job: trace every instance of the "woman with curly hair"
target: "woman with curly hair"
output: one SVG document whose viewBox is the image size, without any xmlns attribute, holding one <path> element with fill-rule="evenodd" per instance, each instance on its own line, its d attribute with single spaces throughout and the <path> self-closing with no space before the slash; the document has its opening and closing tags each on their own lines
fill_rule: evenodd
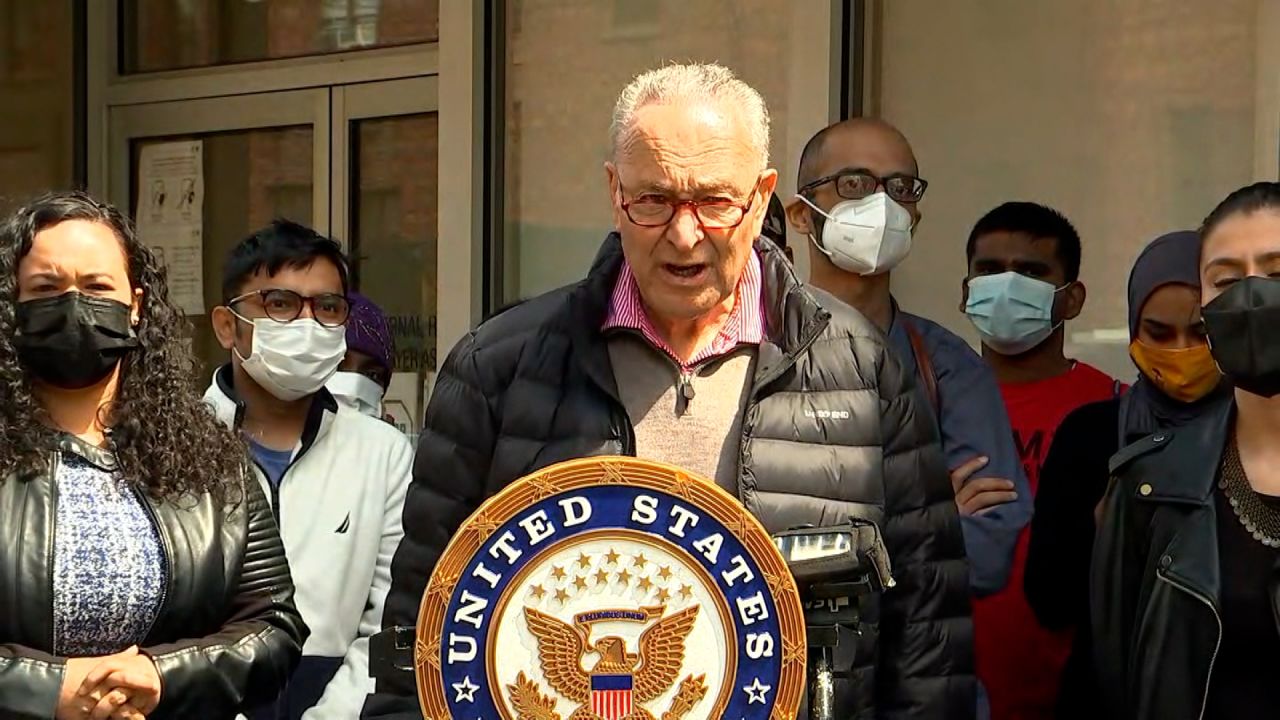
<svg viewBox="0 0 1280 720">
<path fill-rule="evenodd" d="M 275 523 L 261 489 L 247 478 L 245 447 L 206 409 L 195 389 L 192 354 L 182 345 L 183 316 L 169 298 L 161 268 L 119 211 L 78 192 L 46 195 L 14 213 L 0 227 L 0 716 L 7 718 L 231 718 L 242 707 L 272 698 L 296 665 L 307 630 L 293 604 L 293 586 Z"/>
</svg>

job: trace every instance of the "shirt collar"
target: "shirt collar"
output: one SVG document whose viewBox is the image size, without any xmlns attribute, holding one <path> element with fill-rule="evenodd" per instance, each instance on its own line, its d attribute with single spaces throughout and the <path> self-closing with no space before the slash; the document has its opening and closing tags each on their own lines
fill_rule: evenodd
<svg viewBox="0 0 1280 720">
<path fill-rule="evenodd" d="M 635 276 L 628 263 L 624 261 L 611 295 L 603 330 L 622 328 L 639 331 L 649 343 L 669 356 L 684 369 L 688 369 L 709 359 L 727 354 L 742 344 L 760 344 L 766 336 L 765 316 L 763 301 L 762 265 L 758 253 L 752 250 L 736 289 L 734 307 L 715 338 L 686 362 L 680 360 L 670 346 L 660 335 L 647 315 Z"/>
</svg>

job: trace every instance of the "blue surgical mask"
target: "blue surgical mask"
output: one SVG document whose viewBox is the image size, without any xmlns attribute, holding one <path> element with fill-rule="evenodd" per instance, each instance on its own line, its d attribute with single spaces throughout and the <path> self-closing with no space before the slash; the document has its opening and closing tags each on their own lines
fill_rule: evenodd
<svg viewBox="0 0 1280 720">
<path fill-rule="evenodd" d="M 1052 318 L 1055 294 L 1063 288 L 1055 288 L 1052 284 L 1013 272 L 975 277 L 968 281 L 969 292 L 965 312 L 980 334 L 984 345 L 1003 355 L 1018 355 L 1035 348 L 1051 335 L 1060 323 L 1055 325 Z"/>
</svg>

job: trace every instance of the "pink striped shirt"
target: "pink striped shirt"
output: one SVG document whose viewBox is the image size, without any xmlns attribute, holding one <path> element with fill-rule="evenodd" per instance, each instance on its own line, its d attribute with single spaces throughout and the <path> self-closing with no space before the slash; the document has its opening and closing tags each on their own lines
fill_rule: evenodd
<svg viewBox="0 0 1280 720">
<path fill-rule="evenodd" d="M 628 263 L 624 262 L 611 296 L 609 308 L 603 330 L 621 327 L 639 331 L 652 345 L 666 353 L 686 371 L 708 359 L 729 353 L 740 344 L 758 344 L 763 341 L 766 331 L 763 298 L 762 264 L 757 253 L 752 251 L 736 290 L 734 307 L 713 341 L 705 346 L 686 362 L 681 360 L 672 348 L 660 335 L 650 320 L 644 307 L 636 279 Z"/>
</svg>

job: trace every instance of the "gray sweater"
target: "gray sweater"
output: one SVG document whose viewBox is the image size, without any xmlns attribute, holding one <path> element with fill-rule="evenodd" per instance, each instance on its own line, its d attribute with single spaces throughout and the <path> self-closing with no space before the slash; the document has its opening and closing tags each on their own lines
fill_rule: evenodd
<svg viewBox="0 0 1280 720">
<path fill-rule="evenodd" d="M 682 370 L 675 361 L 634 332 L 614 331 L 609 334 L 608 349 L 620 398 L 634 427 L 637 457 L 674 464 L 712 480 L 732 494 L 737 495 L 742 414 L 746 401 L 756 353 L 756 347 L 745 345 L 726 355 L 711 359 L 688 371 Z"/>
</svg>

